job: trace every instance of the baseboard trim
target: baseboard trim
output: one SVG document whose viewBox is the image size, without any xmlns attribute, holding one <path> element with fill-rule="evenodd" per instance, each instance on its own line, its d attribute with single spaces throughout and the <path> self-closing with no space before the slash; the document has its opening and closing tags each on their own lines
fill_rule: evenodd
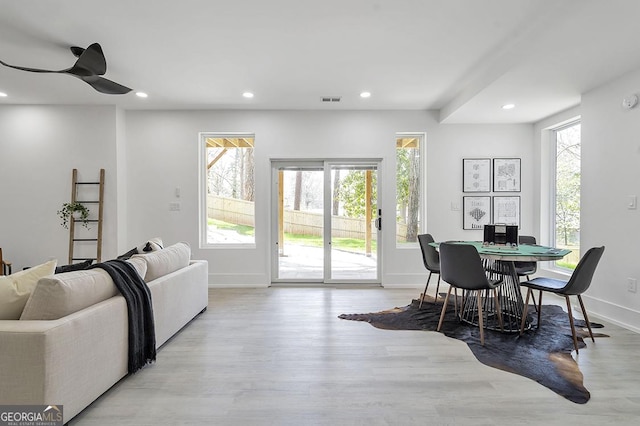
<svg viewBox="0 0 640 426">
<path fill-rule="evenodd" d="M 390 283 L 384 284 L 383 282 L 382 286 L 383 288 L 392 289 L 416 289 L 420 290 L 424 289 L 424 284 L 406 283 Z M 435 285 L 434 288 L 435 290 Z"/>
<path fill-rule="evenodd" d="M 385 288 L 424 288 L 428 275 L 428 270 L 423 273 L 392 273 L 383 274 L 382 281 L 382 286 Z"/>
<path fill-rule="evenodd" d="M 209 273 L 208 278 L 208 283 L 210 288 L 265 288 L 270 285 L 270 281 L 266 274 L 257 273 L 255 274 L 238 274 L 216 273 Z"/>
<path fill-rule="evenodd" d="M 238 289 L 240 288 L 247 289 L 268 288 L 268 285 L 246 284 L 248 283 L 240 284 L 218 283 L 213 283 L 215 284 L 210 283 L 207 288 L 214 289 Z"/>
<path fill-rule="evenodd" d="M 620 305 L 584 294 L 582 295 L 585 302 L 585 306 L 590 316 L 592 315 L 634 332 L 640 334 L 640 329 L 637 324 L 640 324 L 640 312 Z"/>
</svg>

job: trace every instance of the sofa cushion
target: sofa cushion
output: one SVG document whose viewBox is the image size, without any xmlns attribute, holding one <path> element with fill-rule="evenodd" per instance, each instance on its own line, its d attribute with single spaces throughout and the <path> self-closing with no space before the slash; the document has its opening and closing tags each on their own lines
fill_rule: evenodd
<svg viewBox="0 0 640 426">
<path fill-rule="evenodd" d="M 53 275 L 57 261 L 52 260 L 40 265 L 6 276 L 0 276 L 0 319 L 10 319 L 14 320 L 19 319 L 24 308 L 39 279 L 46 276 Z"/>
<path fill-rule="evenodd" d="M 140 258 L 145 259 L 147 266 L 147 270 L 144 279 L 148 283 L 160 277 L 180 269 L 189 265 L 191 255 L 190 250 L 190 246 L 185 242 L 180 242 L 163 249 L 151 252 L 147 254 L 141 254 L 135 255 L 130 259 Z"/>
<path fill-rule="evenodd" d="M 108 273 L 100 268 L 93 269 L 69 272 L 46 277 L 39 280 L 20 317 L 21 320 L 51 320 L 58 319 L 110 298 L 119 293 Z"/>
<path fill-rule="evenodd" d="M 134 258 L 127 259 L 127 263 L 128 262 L 133 265 L 136 270 L 140 276 L 144 279 L 147 269 L 147 264 L 145 260 L 144 262 L 144 258 L 136 257 Z"/>
</svg>

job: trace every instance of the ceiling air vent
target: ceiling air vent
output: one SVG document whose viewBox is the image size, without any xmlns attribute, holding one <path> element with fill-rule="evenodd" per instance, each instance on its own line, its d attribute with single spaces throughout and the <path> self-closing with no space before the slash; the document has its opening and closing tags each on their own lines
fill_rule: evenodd
<svg viewBox="0 0 640 426">
<path fill-rule="evenodd" d="M 327 97 L 322 97 L 321 100 L 323 102 L 327 102 L 332 103 L 339 102 L 341 101 L 341 97 L 331 96 L 325 96 Z"/>
</svg>

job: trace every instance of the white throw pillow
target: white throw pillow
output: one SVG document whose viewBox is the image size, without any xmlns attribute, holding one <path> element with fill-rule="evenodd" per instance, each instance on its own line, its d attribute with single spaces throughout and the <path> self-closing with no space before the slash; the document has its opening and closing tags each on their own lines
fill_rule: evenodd
<svg viewBox="0 0 640 426">
<path fill-rule="evenodd" d="M 138 254 L 144 254 L 163 249 L 164 246 L 161 238 L 156 237 L 150 239 L 137 247 Z"/>
<path fill-rule="evenodd" d="M 180 269 L 189 265 L 191 255 L 190 250 L 190 246 L 185 242 L 180 242 L 166 248 L 146 254 L 139 254 L 132 256 L 132 259 L 137 258 L 143 258 L 147 264 L 147 270 L 143 280 L 148 283 L 160 277 Z"/>
<path fill-rule="evenodd" d="M 40 265 L 6 276 L 0 276 L 0 319 L 16 320 L 20 318 L 26 303 L 37 284 L 39 279 L 54 274 L 57 261 L 52 260 Z"/>
<path fill-rule="evenodd" d="M 100 267 L 91 269 L 58 274 L 40 280 L 28 300 L 20 318 L 22 320 L 53 320 L 58 319 L 113 297 L 119 293 L 109 274 Z"/>
<path fill-rule="evenodd" d="M 144 279 L 147 269 L 147 265 L 143 258 L 137 257 L 132 257 L 128 259 L 125 261 L 133 265 L 137 272 L 140 277 Z"/>
</svg>

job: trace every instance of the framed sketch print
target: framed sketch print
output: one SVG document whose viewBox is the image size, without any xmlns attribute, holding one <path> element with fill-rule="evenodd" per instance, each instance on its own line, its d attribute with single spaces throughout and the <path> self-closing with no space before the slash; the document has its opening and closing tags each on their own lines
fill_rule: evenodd
<svg viewBox="0 0 640 426">
<path fill-rule="evenodd" d="M 491 197 L 487 196 L 463 196 L 463 229 L 468 230 L 483 230 L 485 224 L 491 224 Z"/>
<path fill-rule="evenodd" d="M 491 159 L 487 158 L 485 159 L 463 159 L 463 192 L 491 192 Z"/>
<path fill-rule="evenodd" d="M 494 192 L 521 192 L 521 158 L 493 158 L 493 188 Z"/>
<path fill-rule="evenodd" d="M 496 224 L 517 225 L 520 229 L 520 196 L 493 196 L 493 223 Z"/>
</svg>

